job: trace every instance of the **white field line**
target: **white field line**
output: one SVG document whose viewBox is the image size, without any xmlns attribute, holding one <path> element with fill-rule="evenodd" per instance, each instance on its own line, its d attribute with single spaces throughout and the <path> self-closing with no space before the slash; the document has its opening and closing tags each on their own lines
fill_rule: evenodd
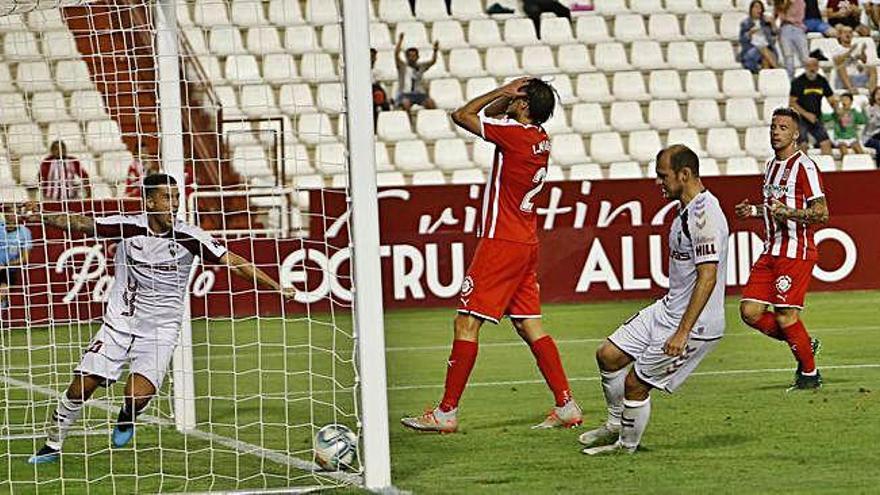
<svg viewBox="0 0 880 495">
<path fill-rule="evenodd" d="M 362 480 L 360 476 L 352 473 L 338 472 L 323 472 L 315 463 L 293 457 L 281 452 L 268 449 L 243 441 L 212 433 L 195 429 L 181 432 L 185 435 L 224 446 L 242 453 L 253 455 L 269 461 L 307 471 L 317 471 L 319 475 L 336 479 L 344 482 L 362 485 Z M 20 380 L 0 375 L 0 380 L 11 386 L 29 390 L 56 399 L 60 397 L 60 393 L 50 388 L 33 384 Z M 146 414 L 139 417 L 139 421 L 165 427 L 175 428 L 175 422 Z M 117 412 L 117 407 L 103 399 L 93 399 L 86 402 L 89 406 L 113 413 Z"/>
</svg>

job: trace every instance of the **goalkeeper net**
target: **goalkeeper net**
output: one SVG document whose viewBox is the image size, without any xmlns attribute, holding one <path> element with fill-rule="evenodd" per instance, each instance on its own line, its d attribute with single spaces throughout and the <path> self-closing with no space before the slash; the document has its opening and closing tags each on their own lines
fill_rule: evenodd
<svg viewBox="0 0 880 495">
<path fill-rule="evenodd" d="M 358 271 L 351 255 L 348 207 L 350 139 L 343 57 L 343 4 L 343 0 L 162 0 L 0 0 L 0 194 L 6 227 L 0 257 L 0 491 L 15 493 L 117 493 L 305 489 L 364 483 L 364 441 L 348 470 L 324 471 L 314 465 L 315 431 L 327 424 L 344 424 L 364 439 L 359 357 L 353 279 Z M 18 207 L 26 200 L 42 201 L 43 210 L 96 216 L 143 211 L 138 180 L 160 170 L 176 177 L 181 186 L 181 218 L 197 225 L 297 293 L 294 301 L 235 276 L 224 266 L 197 263 L 190 276 L 189 301 L 175 354 L 163 386 L 137 421 L 134 441 L 122 448 L 112 448 L 110 435 L 120 406 L 128 367 L 117 384 L 98 390 L 67 437 L 59 462 L 32 466 L 27 459 L 43 445 L 53 413 L 94 333 L 99 329 L 113 278 L 114 243 L 68 233 L 25 220 Z M 381 404 L 384 409 L 384 362 L 381 358 Z M 375 431 L 388 433 L 385 413 L 373 420 L 385 423 Z"/>
</svg>

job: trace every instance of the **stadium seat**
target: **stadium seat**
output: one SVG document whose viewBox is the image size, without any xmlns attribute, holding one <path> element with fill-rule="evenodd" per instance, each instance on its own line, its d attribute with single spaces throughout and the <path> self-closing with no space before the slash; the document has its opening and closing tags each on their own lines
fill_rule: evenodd
<svg viewBox="0 0 880 495">
<path fill-rule="evenodd" d="M 8 148 L 10 152 L 17 155 L 38 154 L 45 154 L 48 148 L 45 142 L 43 134 L 38 125 L 33 123 L 23 123 L 21 124 L 13 124 L 7 127 L 5 135 L 8 144 Z"/>
<path fill-rule="evenodd" d="M 223 117 L 238 117 L 243 115 L 238 107 L 238 98 L 234 89 L 229 86 L 215 86 L 214 90 L 220 102 L 223 109 Z"/>
<path fill-rule="evenodd" d="M 697 48 L 694 42 L 688 41 L 677 41 L 669 43 L 667 50 L 667 61 L 669 66 L 677 70 L 684 71 L 702 69 L 703 66 L 699 59 Z"/>
<path fill-rule="evenodd" d="M 653 100 L 649 103 L 648 112 L 648 118 L 650 126 L 659 130 L 665 130 L 683 127 L 687 124 L 682 120 L 681 111 L 677 101 L 673 100 Z"/>
<path fill-rule="evenodd" d="M 734 98 L 739 97 L 746 97 L 753 98 L 758 96 L 754 86 L 754 80 L 751 72 L 745 69 L 734 69 L 724 71 L 722 79 L 722 90 L 726 96 Z"/>
<path fill-rule="evenodd" d="M 424 139 L 431 141 L 439 139 L 445 139 L 454 138 L 455 134 L 450 127 L 450 121 L 448 113 L 444 110 L 440 109 L 424 109 L 417 112 L 416 121 L 416 129 L 419 136 Z"/>
<path fill-rule="evenodd" d="M 685 16 L 684 25 L 685 38 L 697 41 L 708 41 L 718 39 L 718 33 L 716 32 L 714 19 L 712 15 L 708 13 L 696 13 L 692 11 Z"/>
<path fill-rule="evenodd" d="M 664 13 L 665 10 L 662 4 L 661 0 L 630 0 L 629 3 L 630 8 L 633 12 L 637 12 L 643 15 L 648 15 L 658 13 Z"/>
<path fill-rule="evenodd" d="M 404 37 L 403 50 L 413 47 L 421 49 L 425 49 L 431 46 L 424 23 L 412 21 L 414 22 L 399 22 L 396 26 L 394 39 L 396 41 L 402 33 Z"/>
<path fill-rule="evenodd" d="M 688 100 L 687 113 L 687 118 L 688 124 L 699 129 L 705 129 L 724 126 L 720 116 L 718 105 L 714 100 L 700 99 Z"/>
<path fill-rule="evenodd" d="M 738 128 L 746 128 L 761 125 L 762 122 L 759 117 L 754 101 L 750 98 L 731 98 L 726 101 L 725 108 L 725 119 L 728 125 Z"/>
<path fill-rule="evenodd" d="M 445 176 L 440 170 L 429 170 L 427 171 L 418 171 L 412 174 L 411 181 L 411 185 L 442 185 L 446 184 Z"/>
<path fill-rule="evenodd" d="M 239 173 L 248 178 L 272 175 L 272 169 L 270 168 L 265 149 L 261 146 L 238 146 L 233 150 L 232 159 L 233 168 Z"/>
<path fill-rule="evenodd" d="M 254 84 L 262 82 L 258 64 L 256 58 L 252 55 L 232 55 L 226 58 L 226 65 L 225 76 L 227 81 L 233 85 Z"/>
<path fill-rule="evenodd" d="M 288 52 L 297 55 L 318 51 L 320 50 L 316 33 L 315 28 L 311 26 L 303 25 L 305 26 L 294 26 L 286 28 L 284 37 L 285 39 L 284 49 Z"/>
<path fill-rule="evenodd" d="M 434 163 L 440 168 L 444 170 L 451 170 L 472 168 L 476 165 L 469 159 L 467 148 L 464 140 L 455 138 L 457 139 L 443 139 L 437 140 L 434 144 Z"/>
<path fill-rule="evenodd" d="M 628 137 L 628 143 L 627 150 L 631 158 L 640 162 L 649 162 L 655 158 L 657 151 L 662 148 L 660 137 L 656 130 L 651 129 L 631 132 Z"/>
<path fill-rule="evenodd" d="M 723 96 L 719 90 L 714 71 L 702 70 L 695 70 L 687 73 L 686 80 L 686 91 L 689 98 L 698 99 L 717 99 Z"/>
<path fill-rule="evenodd" d="M 10 72 L 9 67 L 6 63 L 0 61 L 0 93 L 13 92 L 17 90 L 13 84 L 13 80 Z"/>
<path fill-rule="evenodd" d="M 721 15 L 719 23 L 719 33 L 721 38 L 732 41 L 738 40 L 740 25 L 744 18 L 745 12 L 726 12 Z"/>
<path fill-rule="evenodd" d="M 67 25 L 61 15 L 61 9 L 55 8 L 50 8 L 43 10 L 36 10 L 32 11 L 27 14 L 27 26 L 31 31 L 44 33 L 52 31 L 67 30 Z"/>
<path fill-rule="evenodd" d="M 639 101 L 645 101 L 651 98 L 645 90 L 644 80 L 641 72 L 615 72 L 612 84 L 614 98 L 619 101 L 628 101 L 632 100 Z"/>
<path fill-rule="evenodd" d="M 50 60 L 75 59 L 80 57 L 73 35 L 67 29 L 60 31 L 49 31 L 41 33 L 42 43 L 42 51 L 45 57 Z"/>
<path fill-rule="evenodd" d="M 601 43 L 594 46 L 594 59 L 597 69 L 604 72 L 612 72 L 630 70 L 632 69 L 631 65 L 628 63 L 626 53 L 623 44 L 619 43 Z"/>
<path fill-rule="evenodd" d="M 571 128 L 569 127 L 564 109 L 558 106 L 551 116 L 542 126 L 548 134 L 553 135 L 571 132 Z"/>
<path fill-rule="evenodd" d="M 570 20 L 562 17 L 541 17 L 541 32 L 542 34 L 541 43 L 553 46 L 559 46 L 574 43 L 575 41 L 572 31 Z"/>
<path fill-rule="evenodd" d="M 722 14 L 728 12 L 735 12 L 739 9 L 734 5 L 732 0 L 700 0 L 701 9 L 712 14 Z"/>
<path fill-rule="evenodd" d="M 38 186 L 40 177 L 40 167 L 42 159 L 45 155 L 36 155 L 33 154 L 20 157 L 20 167 L 19 176 L 21 185 L 29 187 Z"/>
<path fill-rule="evenodd" d="M 246 52 L 239 29 L 233 26 L 213 26 L 209 32 L 209 41 L 208 45 L 211 52 L 218 56 L 226 56 Z"/>
<path fill-rule="evenodd" d="M 545 182 L 561 182 L 566 180 L 565 175 L 564 169 L 562 167 L 555 165 L 548 165 L 546 174 L 545 178 Z"/>
<path fill-rule="evenodd" d="M 395 144 L 394 159 L 395 164 L 399 170 L 406 172 L 412 172 L 420 170 L 426 170 L 434 168 L 428 157 L 428 153 L 424 142 L 420 140 L 407 140 L 405 141 L 400 141 Z"/>
<path fill-rule="evenodd" d="M 126 151 L 113 151 L 103 153 L 100 158 L 99 167 L 100 175 L 107 181 L 111 183 L 124 183 L 127 178 L 127 169 L 132 160 L 132 156 L 130 152 Z"/>
<path fill-rule="evenodd" d="M 527 18 L 511 18 L 504 21 L 504 40 L 507 45 L 517 47 L 522 47 L 535 45 L 539 45 L 533 22 Z"/>
<path fill-rule="evenodd" d="M 661 71 L 652 71 L 650 75 L 649 84 L 649 90 L 652 98 L 659 99 L 684 99 L 687 95 L 682 89 L 680 78 L 677 71 L 673 70 L 663 70 Z"/>
<path fill-rule="evenodd" d="M 374 155 L 377 171 L 393 171 L 394 169 L 393 165 L 391 162 L 387 148 L 384 143 L 376 141 L 374 144 Z"/>
<path fill-rule="evenodd" d="M 263 59 L 263 77 L 268 84 L 278 85 L 291 82 L 297 80 L 299 77 L 297 70 L 297 66 L 292 55 L 286 54 L 272 54 L 266 55 Z"/>
<path fill-rule="evenodd" d="M 608 168 L 608 179 L 639 179 L 644 177 L 641 165 L 637 162 L 633 161 L 626 161 L 624 162 L 615 162 L 610 164 Z"/>
<path fill-rule="evenodd" d="M 766 97 L 786 97 L 789 95 L 790 83 L 785 69 L 764 69 L 760 71 L 758 79 L 758 87 L 761 94 Z"/>
<path fill-rule="evenodd" d="M 761 173 L 760 169 L 755 159 L 751 157 L 736 157 L 728 160 L 725 173 L 730 176 L 753 175 L 757 175 Z"/>
<path fill-rule="evenodd" d="M 514 76 L 522 73 L 522 69 L 520 68 L 516 53 L 512 47 L 490 47 L 486 53 L 486 69 L 489 74 L 493 76 L 500 77 Z"/>
<path fill-rule="evenodd" d="M 378 13 L 381 20 L 390 24 L 393 24 L 402 22 L 415 21 L 408 3 L 406 0 L 379 0 L 378 5 Z M 314 2 L 322 0 L 311 0 Z"/>
<path fill-rule="evenodd" d="M 27 31 L 14 31 L 6 34 L 4 38 L 4 57 L 10 61 L 20 61 L 37 60 L 41 59 L 41 54 L 34 33 Z"/>
<path fill-rule="evenodd" d="M 781 96 L 777 97 L 769 97 L 764 99 L 762 116 L 765 124 L 770 125 L 772 118 L 772 114 L 775 109 L 789 106 L 789 97 L 785 96 Z"/>
<path fill-rule="evenodd" d="M 604 16 L 611 15 L 624 14 L 630 12 L 626 4 L 625 0 L 602 0 L 595 3 L 594 5 L 596 13 Z"/>
<path fill-rule="evenodd" d="M 558 70 L 555 65 L 552 51 L 549 46 L 541 45 L 535 46 L 527 46 L 522 49 L 522 60 L 523 70 L 526 74 L 535 75 L 544 75 L 556 73 Z"/>
<path fill-rule="evenodd" d="M 197 55 L 202 55 L 211 54 L 211 52 L 208 48 L 206 41 L 205 34 L 201 28 L 197 27 L 192 27 L 190 28 L 185 28 L 182 30 L 187 41 L 188 42 L 193 53 Z"/>
<path fill-rule="evenodd" d="M 498 86 L 496 79 L 491 77 L 479 77 L 477 78 L 472 78 L 467 80 L 466 87 L 466 100 L 470 100 L 478 96 L 494 89 Z"/>
<path fill-rule="evenodd" d="M 455 76 L 461 78 L 469 78 L 485 76 L 487 72 L 483 69 L 482 60 L 478 51 L 473 48 L 465 48 L 461 49 L 454 49 L 449 52 L 449 64 L 450 72 Z"/>
<path fill-rule="evenodd" d="M 229 3 L 224 0 L 196 0 L 193 6 L 193 18 L 196 25 L 208 28 L 221 25 L 230 25 L 226 4 Z"/>
<path fill-rule="evenodd" d="M 608 163 L 629 160 L 629 156 L 624 152 L 623 145 L 620 135 L 615 132 L 610 132 L 606 133 L 597 133 L 590 136 L 590 149 L 589 153 L 590 157 L 600 163 Z"/>
<path fill-rule="evenodd" d="M 333 114 L 339 113 L 345 110 L 342 84 L 337 82 L 320 84 L 317 89 L 317 105 L 319 110 L 326 113 Z"/>
<path fill-rule="evenodd" d="M 486 179 L 481 169 L 473 168 L 468 169 L 456 170 L 453 170 L 450 181 L 451 184 L 482 184 L 486 182 Z"/>
<path fill-rule="evenodd" d="M 224 84 L 226 81 L 223 70 L 220 65 L 218 58 L 210 55 L 199 55 L 197 59 L 208 79 L 214 84 Z M 185 75 L 189 78 L 195 79 L 199 77 L 197 74 L 190 74 L 189 72 Z M 184 70 L 194 70 L 188 66 L 184 66 Z"/>
<path fill-rule="evenodd" d="M 614 99 L 610 93 L 606 76 L 602 73 L 585 73 L 578 76 L 576 88 L 577 96 L 582 100 L 588 102 L 608 102 Z"/>
<path fill-rule="evenodd" d="M 483 169 L 488 169 L 492 166 L 496 149 L 496 145 L 483 140 L 476 140 L 473 145 L 472 154 L 472 160 L 475 165 Z"/>
<path fill-rule="evenodd" d="M 329 55 L 325 53 L 307 53 L 302 56 L 300 67 L 300 73 L 303 78 L 310 82 L 317 82 L 337 80 L 336 70 L 332 61 Z"/>
<path fill-rule="evenodd" d="M 379 51 L 377 55 L 377 61 L 371 72 L 379 81 L 396 82 L 398 78 L 398 74 L 396 64 L 394 60 L 394 55 L 392 51 Z"/>
<path fill-rule="evenodd" d="M 61 121 L 70 120 L 67 110 L 63 94 L 55 90 L 50 92 L 37 93 L 31 96 L 31 113 L 34 119 L 40 123 L 47 123 L 55 121 Z"/>
<path fill-rule="evenodd" d="M 227 145 L 232 148 L 242 145 L 253 145 L 258 144 L 257 138 L 254 134 L 254 130 L 251 122 L 245 121 L 223 122 L 222 133 Z"/>
<path fill-rule="evenodd" d="M 380 51 L 393 49 L 394 45 L 391 39 L 391 35 L 388 26 L 383 23 L 374 22 L 370 24 L 370 40 L 372 47 Z M 331 24 L 330 26 L 336 26 Z"/>
<path fill-rule="evenodd" d="M 97 153 L 108 151 L 124 150 L 125 146 L 121 140 L 121 134 L 118 125 L 114 120 L 89 121 L 86 126 L 86 140 L 89 148 Z"/>
<path fill-rule="evenodd" d="M 470 20 L 484 18 L 486 14 L 485 14 L 481 0 L 456 0 L 451 3 L 452 14 L 454 18 L 461 20 Z"/>
<path fill-rule="evenodd" d="M 698 9 L 697 0 L 665 0 L 666 10 L 674 14 L 683 15 L 700 10 Z"/>
<path fill-rule="evenodd" d="M 644 71 L 652 71 L 666 68 L 667 65 L 663 57 L 662 51 L 659 42 L 651 40 L 646 41 L 637 41 L 632 44 L 630 52 L 630 57 L 632 65 L 637 69 Z"/>
<path fill-rule="evenodd" d="M 745 153 L 741 147 L 738 135 L 736 129 L 730 128 L 714 128 L 707 131 L 707 144 L 706 149 L 710 156 L 717 159 L 728 159 L 728 158 L 745 156 Z"/>
<path fill-rule="evenodd" d="M 241 87 L 239 100 L 241 110 L 250 117 L 262 117 L 276 115 L 279 111 L 276 104 L 274 92 L 270 86 L 263 84 L 247 85 Z"/>
<path fill-rule="evenodd" d="M 445 56 L 442 51 L 438 51 L 436 60 L 435 64 L 426 71 L 424 75 L 425 80 L 430 80 L 432 79 L 449 77 L 450 75 L 447 69 L 447 65 L 446 63 Z"/>
<path fill-rule="evenodd" d="M 403 111 L 390 111 L 386 112 L 380 112 L 378 116 L 377 127 L 377 134 L 379 138 L 385 141 L 398 141 L 415 139 L 416 135 L 412 132 L 410 120 L 408 114 Z"/>
<path fill-rule="evenodd" d="M 683 39 L 680 29 L 678 20 L 676 16 L 671 14 L 653 14 L 649 17 L 648 28 L 649 38 L 655 41 L 664 42 L 678 41 Z"/>
<path fill-rule="evenodd" d="M 27 105 L 23 96 L 21 93 L 14 93 L 0 94 L 0 125 L 6 125 L 31 122 L 27 109 Z"/>
<path fill-rule="evenodd" d="M 748 155 L 763 160 L 768 158 L 772 153 L 772 151 L 769 134 L 769 127 L 763 126 L 759 127 L 752 127 L 747 129 L 745 135 L 745 149 Z"/>
<path fill-rule="evenodd" d="M 703 63 L 707 68 L 715 70 L 724 70 L 741 68 L 741 64 L 736 59 L 733 46 L 729 41 L 724 40 L 722 41 L 709 41 L 703 44 Z"/>
<path fill-rule="evenodd" d="M 329 2 L 325 0 L 306 0 L 304 11 L 305 18 L 311 25 L 320 25 L 338 23 L 341 18 L 337 9 L 337 2 Z M 405 12 L 409 13 L 408 5 Z"/>
<path fill-rule="evenodd" d="M 494 19 L 477 19 L 469 23 L 468 28 L 468 40 L 471 47 L 478 48 L 485 48 L 504 45 L 497 23 Z"/>
<path fill-rule="evenodd" d="M 564 166 L 571 165 L 585 162 L 587 156 L 582 137 L 580 134 L 561 134 L 552 136 L 551 156 L 550 154 L 551 163 Z"/>
<path fill-rule="evenodd" d="M 442 0 L 420 0 L 416 2 L 415 7 L 416 18 L 422 21 L 426 21 L 431 22 L 444 20 L 449 18 L 449 15 L 446 10 L 445 2 Z M 404 2 L 405 6 L 410 6 Z"/>
<path fill-rule="evenodd" d="M 848 154 L 843 157 L 841 170 L 846 171 L 875 170 L 877 167 L 872 156 L 868 154 Z"/>
<path fill-rule="evenodd" d="M 264 13 L 262 0 L 233 0 L 231 6 L 231 19 L 233 24 L 246 27 L 263 26 L 267 23 Z"/>
<path fill-rule="evenodd" d="M 59 140 L 63 141 L 70 152 L 79 153 L 86 151 L 86 144 L 83 139 L 82 130 L 78 122 L 52 122 L 48 124 L 46 135 L 47 142 L 51 143 L 52 141 Z"/>
<path fill-rule="evenodd" d="M 816 155 L 811 155 L 810 158 L 814 161 L 821 172 L 835 172 L 837 168 L 836 163 L 833 156 L 829 155 L 824 155 L 818 154 Z"/>
<path fill-rule="evenodd" d="M 614 37 L 619 41 L 629 43 L 634 41 L 647 39 L 647 34 L 642 16 L 641 14 L 623 14 L 615 17 L 614 30 Z"/>
<path fill-rule="evenodd" d="M 606 132 L 610 130 L 610 126 L 606 123 L 604 113 L 601 107 L 598 103 L 580 103 L 572 106 L 572 126 L 574 131 L 583 134 L 589 134 L 597 132 Z"/>
<path fill-rule="evenodd" d="M 306 145 L 299 143 L 294 144 L 286 144 L 284 150 L 284 172 L 286 177 L 300 176 L 307 174 L 311 174 L 315 173 Z M 383 165 L 377 163 L 377 170 L 386 170 Z"/>
<path fill-rule="evenodd" d="M 268 12 L 269 14 L 269 21 L 273 24 L 279 26 L 289 26 L 303 24 L 305 21 L 302 15 L 299 1 L 293 2 L 286 0 L 269 0 Z"/>
<path fill-rule="evenodd" d="M 263 55 L 271 53 L 280 53 L 284 51 L 282 47 L 279 35 L 278 30 L 270 26 L 263 26 L 259 27 L 253 27 L 248 30 L 246 39 L 249 52 L 255 55 Z"/>
<path fill-rule="evenodd" d="M 567 74 L 553 74 L 545 77 L 551 83 L 558 94 L 558 99 L 563 105 L 568 106 L 578 101 L 578 99 L 575 95 L 571 80 Z"/>
<path fill-rule="evenodd" d="M 676 128 L 674 129 L 670 129 L 667 137 L 666 146 L 670 146 L 674 144 L 683 144 L 688 147 L 699 156 L 702 157 L 708 156 L 706 152 L 703 148 L 696 130 L 689 128 Z"/>
<path fill-rule="evenodd" d="M 713 177 L 722 175 L 717 161 L 713 158 L 700 158 L 699 162 L 700 176 L 703 177 Z"/>
<path fill-rule="evenodd" d="M 610 35 L 604 17 L 598 16 L 580 16 L 576 18 L 576 26 L 575 28 L 577 40 L 583 43 L 594 44 L 612 41 L 613 39 Z"/>
<path fill-rule="evenodd" d="M 346 173 L 346 149 L 344 144 L 336 142 L 324 143 L 318 145 L 315 150 L 315 169 L 326 175 L 341 174 Z"/>
<path fill-rule="evenodd" d="M 22 62 L 17 65 L 16 78 L 18 86 L 24 93 L 31 93 L 45 91 L 51 91 L 55 89 L 54 79 L 51 74 L 49 66 L 45 61 L 34 61 L 30 62 Z"/>
<path fill-rule="evenodd" d="M 577 181 L 578 180 L 603 180 L 602 168 L 598 164 L 592 163 L 588 163 L 586 164 L 574 165 L 569 168 L 569 180 Z"/>
<path fill-rule="evenodd" d="M 335 142 L 336 139 L 332 125 L 328 115 L 321 113 L 311 113 L 298 116 L 297 129 L 297 137 L 303 142 L 309 145 L 313 145 L 324 142 Z"/>
<path fill-rule="evenodd" d="M 557 59 L 560 70 L 569 74 L 579 74 L 583 72 L 596 70 L 590 61 L 589 53 L 585 45 L 581 44 L 569 44 L 560 46 L 558 50 L 558 55 Z"/>
<path fill-rule="evenodd" d="M 469 46 L 465 39 L 463 30 L 461 25 L 458 21 L 452 20 L 442 20 L 433 24 L 432 29 L 432 40 L 439 42 L 440 49 L 447 50 L 457 48 L 463 48 Z"/>
<path fill-rule="evenodd" d="M 376 183 L 377 187 L 401 187 L 407 185 L 403 174 L 395 171 L 386 171 L 377 173 L 376 178 Z"/>
<path fill-rule="evenodd" d="M 464 102 L 461 86 L 457 78 L 448 78 L 446 79 L 435 79 L 430 82 L 429 93 L 439 109 L 451 110 L 461 106 Z"/>
</svg>

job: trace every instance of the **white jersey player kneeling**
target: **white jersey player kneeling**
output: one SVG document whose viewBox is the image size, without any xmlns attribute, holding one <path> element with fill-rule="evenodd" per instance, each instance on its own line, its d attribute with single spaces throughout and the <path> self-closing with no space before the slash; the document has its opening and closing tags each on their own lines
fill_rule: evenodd
<svg viewBox="0 0 880 495">
<path fill-rule="evenodd" d="M 231 252 L 221 243 L 199 228 L 175 218 L 179 203 L 175 178 L 165 174 L 153 174 L 142 180 L 145 213 L 92 218 L 82 215 L 66 213 L 38 213 L 38 204 L 29 203 L 30 219 L 63 229 L 101 238 L 119 239 L 115 256 L 115 280 L 103 317 L 103 324 L 93 337 L 74 372 L 75 376 L 56 407 L 45 445 L 27 462 L 37 464 L 57 461 L 66 435 L 81 413 L 84 404 L 99 386 L 108 386 L 119 379 L 126 364 L 130 362 L 130 369 L 124 392 L 124 399 L 112 436 L 113 446 L 122 448 L 134 435 L 134 420 L 160 388 L 175 347 L 184 314 L 188 277 L 196 256 L 213 263 L 225 264 L 238 276 L 281 292 L 286 299 L 294 296 L 293 289 L 283 289 L 277 282 L 247 260 Z"/>
<path fill-rule="evenodd" d="M 608 414 L 607 422 L 600 427 L 580 435 L 579 440 L 585 447 L 583 454 L 593 455 L 619 451 L 636 452 L 650 417 L 650 390 L 656 388 L 672 394 L 717 344 L 725 329 L 724 301 L 726 280 L 726 264 L 729 229 L 717 198 L 704 188 L 700 178 L 698 156 L 684 145 L 674 145 L 659 151 L 656 161 L 657 182 L 666 198 L 680 201 L 681 206 L 671 227 L 668 243 L 670 251 L 668 292 L 664 297 L 627 320 L 600 346 L 596 353 Z"/>
</svg>

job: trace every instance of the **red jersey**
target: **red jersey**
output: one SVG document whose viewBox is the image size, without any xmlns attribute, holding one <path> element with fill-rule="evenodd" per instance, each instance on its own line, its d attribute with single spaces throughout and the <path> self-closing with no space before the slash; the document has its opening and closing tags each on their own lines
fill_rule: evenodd
<svg viewBox="0 0 880 495">
<path fill-rule="evenodd" d="M 75 157 L 69 156 L 63 158 L 47 156 L 41 163 L 39 181 L 43 200 L 54 200 L 59 201 L 71 199 L 81 199 L 86 197 L 85 190 L 89 177 L 87 172 Z"/>
<path fill-rule="evenodd" d="M 766 236 L 764 253 L 774 256 L 780 256 L 795 259 L 818 260 L 818 253 L 813 239 L 814 227 L 790 220 L 780 222 L 773 219 L 769 212 L 769 207 L 773 199 L 777 199 L 789 207 L 800 209 L 806 208 L 809 201 L 824 196 L 820 173 L 815 162 L 802 152 L 798 151 L 794 155 L 783 161 L 772 159 L 767 163 L 763 189 Z"/>
<path fill-rule="evenodd" d="M 483 194 L 482 219 L 477 236 L 533 244 L 537 243 L 537 218 L 533 201 L 542 188 L 546 176 L 550 150 L 550 141 L 544 129 L 539 126 L 522 124 L 510 118 L 496 119 L 481 116 L 481 134 L 484 139 L 496 145 L 494 159 Z"/>
</svg>

